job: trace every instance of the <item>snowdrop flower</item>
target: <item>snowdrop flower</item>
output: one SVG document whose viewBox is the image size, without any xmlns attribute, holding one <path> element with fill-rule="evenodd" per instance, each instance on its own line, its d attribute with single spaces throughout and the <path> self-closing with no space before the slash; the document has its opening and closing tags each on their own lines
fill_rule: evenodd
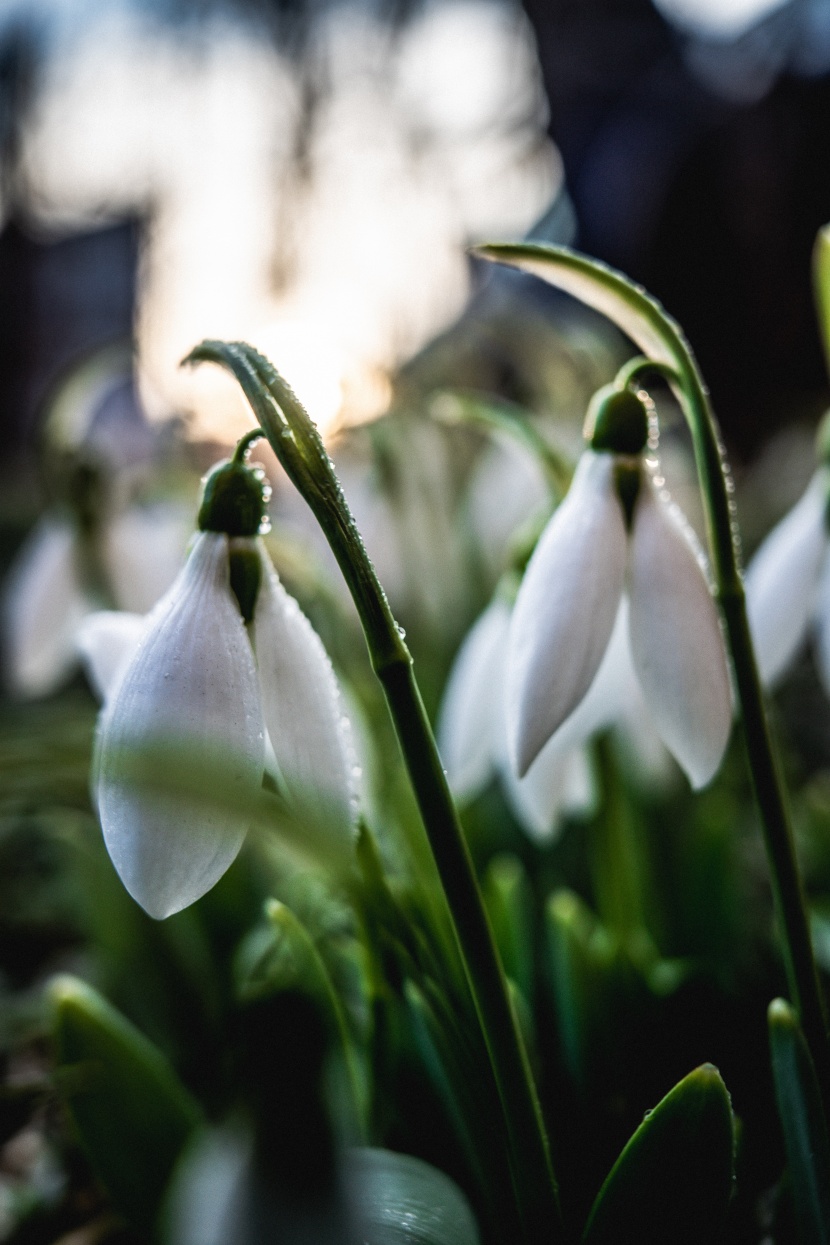
<svg viewBox="0 0 830 1245">
<path fill-rule="evenodd" d="M 269 751 L 275 757 L 281 793 L 297 817 L 324 821 L 334 834 L 352 835 L 355 773 L 348 724 L 343 716 L 334 671 L 318 636 L 280 582 L 258 536 L 267 500 L 261 477 L 235 458 L 209 475 L 199 519 L 200 533 L 176 582 L 145 620 L 110 614 L 91 620 L 81 637 L 95 680 L 107 696 L 99 723 L 94 772 L 95 797 L 107 849 L 126 888 L 150 915 L 161 919 L 193 903 L 216 883 L 236 857 L 246 833 L 244 822 L 201 802 L 197 807 L 147 789 L 131 778 L 131 761 L 142 748 L 164 746 L 168 740 L 196 755 L 222 759 L 222 776 L 242 803 L 258 798 Z"/>
<path fill-rule="evenodd" d="M 540 844 L 554 839 L 565 814 L 586 815 L 594 809 L 596 795 L 590 764 L 584 749 L 544 750 L 523 778 L 518 778 L 508 760 L 505 707 L 505 667 L 511 608 L 507 595 L 500 591 L 474 624 L 460 648 L 447 683 L 438 724 L 439 749 L 446 768 L 449 785 L 456 799 L 464 804 L 479 794 L 496 775 L 499 779 L 509 807 L 528 835 Z"/>
<path fill-rule="evenodd" d="M 53 692 L 77 668 L 76 633 L 84 618 L 103 604 L 90 574 L 90 550 L 76 525 L 67 518 L 48 515 L 37 524 L 16 557 L 4 587 L 2 603 L 2 627 L 6 684 L 16 696 L 37 697 Z M 103 580 L 116 605 L 125 610 L 142 612 L 150 609 L 172 583 L 181 568 L 192 522 L 192 511 L 174 503 L 157 503 L 147 506 L 133 505 L 104 521 L 96 547 Z"/>
<path fill-rule="evenodd" d="M 72 369 L 44 411 L 42 438 L 47 476 L 60 501 L 34 527 L 14 559 L 0 597 L 0 615 L 6 687 L 18 697 L 38 697 L 53 691 L 77 669 L 76 630 L 85 616 L 108 603 L 129 611 L 147 612 L 168 589 L 181 568 L 193 523 L 192 507 L 165 500 L 142 506 L 131 499 L 162 445 L 163 429 L 149 425 L 137 397 L 132 374 L 133 362 L 129 349 L 106 347 Z"/>
<path fill-rule="evenodd" d="M 818 670 L 825 688 L 830 695 L 830 564 L 827 519 L 830 502 L 830 471 L 821 465 L 798 503 L 764 540 L 750 563 L 746 577 L 747 610 L 761 682 L 772 687 L 792 664 L 812 627 Z"/>
<path fill-rule="evenodd" d="M 614 632 L 624 591 L 628 597 L 628 629 L 634 670 L 655 729 L 696 788 L 706 785 L 718 768 L 730 734 L 732 713 L 730 682 L 719 619 L 698 552 L 687 525 L 663 495 L 642 460 L 648 437 L 648 413 L 635 393 L 607 386 L 593 398 L 585 428 L 591 444 L 580 460 L 569 493 L 544 530 L 520 586 L 510 626 L 507 666 L 507 713 L 510 754 L 519 777 L 525 775 L 551 739 L 556 739 L 592 687 Z"/>
</svg>

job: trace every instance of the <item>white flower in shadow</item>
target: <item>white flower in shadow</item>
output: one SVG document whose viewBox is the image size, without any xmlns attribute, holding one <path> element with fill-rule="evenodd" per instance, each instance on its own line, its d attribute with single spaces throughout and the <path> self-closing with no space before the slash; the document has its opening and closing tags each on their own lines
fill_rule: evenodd
<svg viewBox="0 0 830 1245">
<path fill-rule="evenodd" d="M 219 778 L 233 789 L 225 794 L 243 805 L 256 799 L 264 780 L 267 744 L 275 759 L 279 790 L 295 817 L 329 825 L 330 833 L 351 837 L 355 818 L 355 767 L 349 724 L 342 711 L 336 677 L 318 635 L 281 584 L 259 538 L 230 538 L 218 532 L 201 532 L 177 581 L 147 618 L 110 612 L 92 615 L 81 630 L 78 642 L 91 678 L 106 700 L 99 723 L 93 780 L 95 797 L 107 849 L 128 891 L 152 917 L 163 918 L 191 904 L 214 885 L 234 860 L 248 830 L 243 818 L 228 817 L 227 808 L 167 796 L 135 781 L 132 767 L 134 755 L 172 742 L 187 755 L 221 759 Z M 250 627 L 246 627 L 230 582 L 231 549 L 258 558 L 260 583 Z"/>
</svg>

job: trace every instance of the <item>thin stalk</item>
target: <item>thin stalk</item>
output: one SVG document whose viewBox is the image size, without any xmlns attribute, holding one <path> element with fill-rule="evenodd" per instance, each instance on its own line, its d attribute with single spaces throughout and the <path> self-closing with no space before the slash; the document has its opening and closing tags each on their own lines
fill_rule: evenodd
<svg viewBox="0 0 830 1245">
<path fill-rule="evenodd" d="M 748 761 L 764 837 L 790 992 L 817 1070 L 827 1115 L 830 1119 L 830 1059 L 825 1008 L 810 935 L 805 896 L 796 857 L 790 820 L 778 763 L 769 726 L 749 628 L 728 473 L 719 434 L 706 389 L 692 353 L 679 334 L 676 343 L 677 371 L 644 358 L 627 364 L 622 378 L 630 384 L 642 373 L 657 371 L 668 379 L 680 400 L 691 432 L 712 549 L 716 594 L 725 624 L 742 717 Z"/>
<path fill-rule="evenodd" d="M 490 396 L 463 391 L 453 391 L 440 396 L 433 404 L 431 411 L 433 419 L 448 426 L 464 424 L 506 434 L 531 452 L 543 470 L 555 501 L 560 500 L 568 488 L 573 474 L 572 466 L 564 456 L 544 438 L 530 418 L 528 412 L 505 401 L 497 401 Z M 442 398 L 449 401 L 442 404 Z"/>
<path fill-rule="evenodd" d="M 412 668 L 412 660 L 362 542 L 319 433 L 295 395 L 268 361 L 244 343 L 205 342 L 193 351 L 187 362 L 212 361 L 228 368 L 239 381 L 272 448 L 315 515 L 340 566 L 358 610 L 372 664 L 383 687 L 449 907 L 458 948 L 490 1061 L 512 1150 L 511 1167 L 519 1214 L 528 1244 L 546 1240 L 555 1245 L 564 1239 L 555 1179 L 536 1090 L 470 856 Z"/>
</svg>

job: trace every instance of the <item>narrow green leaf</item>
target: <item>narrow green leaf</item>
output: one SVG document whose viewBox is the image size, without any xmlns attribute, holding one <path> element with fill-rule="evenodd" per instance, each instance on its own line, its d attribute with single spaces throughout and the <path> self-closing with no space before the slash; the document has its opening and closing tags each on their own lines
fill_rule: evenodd
<svg viewBox="0 0 830 1245">
<path fill-rule="evenodd" d="M 819 326 L 825 353 L 825 357 L 830 365 L 830 225 L 825 225 L 817 234 L 813 254 L 813 280 Z"/>
<path fill-rule="evenodd" d="M 573 296 L 608 317 L 652 360 L 676 369 L 681 361 L 678 342 L 690 353 L 681 329 L 652 296 L 613 268 L 566 248 L 542 244 L 521 243 L 517 244 L 488 244 L 475 248 L 475 253 L 487 259 L 509 265 L 536 276 Z"/>
<path fill-rule="evenodd" d="M 65 1096 L 81 1142 L 92 1167 L 118 1208 L 128 1220 L 147 1232 L 154 1229 L 165 1192 L 176 1161 L 201 1118 L 199 1106 L 182 1085 L 162 1052 L 96 991 L 72 976 L 59 976 L 50 986 L 57 1060 L 58 1083 Z"/>
<path fill-rule="evenodd" d="M 583 1237 L 584 1245 L 698 1245 L 715 1245 L 722 1231 L 733 1184 L 734 1150 L 734 1123 L 728 1092 L 716 1068 L 706 1063 L 688 1075 L 650 1112 L 628 1142 L 603 1185 L 594 1204 Z"/>
<path fill-rule="evenodd" d="M 359 1148 L 349 1152 L 347 1158 L 347 1176 L 358 1210 L 361 1241 L 366 1245 L 479 1245 L 479 1234 L 472 1211 L 463 1193 L 449 1177 L 428 1163 L 411 1156 L 374 1148 Z"/>
<path fill-rule="evenodd" d="M 772 1001 L 768 1010 L 768 1019 L 772 1064 L 778 1108 L 783 1130 L 793 1198 L 801 1245 L 828 1245 L 830 1241 L 830 1146 L 815 1069 L 794 1009 L 781 998 Z"/>
</svg>

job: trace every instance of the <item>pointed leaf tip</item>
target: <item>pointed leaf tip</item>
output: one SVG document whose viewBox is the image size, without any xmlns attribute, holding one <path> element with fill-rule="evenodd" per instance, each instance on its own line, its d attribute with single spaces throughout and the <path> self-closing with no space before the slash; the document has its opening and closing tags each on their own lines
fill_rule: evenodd
<svg viewBox="0 0 830 1245">
<path fill-rule="evenodd" d="M 705 1063 L 679 1082 L 644 1119 L 623 1150 L 596 1199 L 583 1238 L 584 1245 L 641 1245 L 645 1242 L 670 1242 L 674 1245 L 694 1245 L 717 1240 L 722 1229 L 732 1191 L 734 1160 L 734 1124 L 728 1092 L 715 1066 Z"/>
<path fill-rule="evenodd" d="M 800 1239 L 818 1245 L 827 1245 L 830 1240 L 830 1145 L 819 1085 L 814 1066 L 795 1011 L 787 1002 L 779 998 L 771 1001 L 768 1011 L 771 1059 L 779 1115 L 783 1131 L 792 1193 Z"/>
<path fill-rule="evenodd" d="M 161 1051 L 124 1016 L 86 982 L 64 974 L 51 982 L 48 992 L 57 1057 L 58 1084 L 63 1086 L 72 1118 L 92 1168 L 110 1194 L 117 1209 L 142 1230 L 154 1230 L 170 1176 L 183 1149 L 201 1118 L 199 1106 L 186 1090 Z"/>
</svg>

